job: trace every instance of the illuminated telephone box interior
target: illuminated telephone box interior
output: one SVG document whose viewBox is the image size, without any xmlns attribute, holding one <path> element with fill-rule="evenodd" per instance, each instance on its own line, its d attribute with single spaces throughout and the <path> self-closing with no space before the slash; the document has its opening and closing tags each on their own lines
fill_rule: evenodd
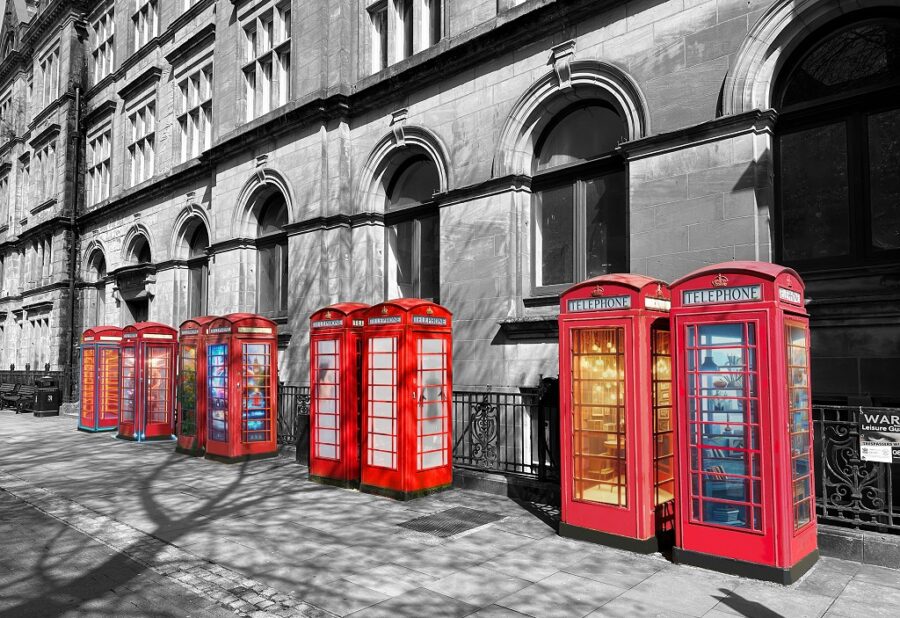
<svg viewBox="0 0 900 618">
<path fill-rule="evenodd" d="M 174 425 L 175 361 L 177 350 L 177 331 L 166 325 L 153 322 L 142 322 L 123 328 L 121 351 L 121 390 L 119 428 L 117 437 L 136 441 L 173 439 Z"/>
<path fill-rule="evenodd" d="M 207 414 L 206 457 L 225 462 L 234 462 L 273 456 L 277 455 L 277 325 L 266 318 L 252 314 L 232 314 L 211 320 L 206 326 L 206 378 L 208 391 Z"/>
<path fill-rule="evenodd" d="M 81 353 L 81 405 L 78 429 L 87 432 L 114 431 L 118 429 L 119 415 L 120 379 L 120 347 L 122 339 L 122 329 L 114 326 L 98 326 L 84 331 L 82 338 Z"/>
<path fill-rule="evenodd" d="M 206 444 L 206 416 L 207 404 L 206 371 L 207 367 L 205 337 L 206 326 L 216 317 L 210 316 L 192 318 L 182 323 L 179 330 L 178 367 L 178 388 L 177 407 L 178 411 L 177 428 L 177 451 L 189 455 L 203 455 Z"/>
<path fill-rule="evenodd" d="M 362 370 L 362 333 L 364 321 L 363 313 L 369 306 L 359 303 L 340 303 L 317 311 L 310 317 L 310 397 L 311 431 L 309 466 L 309 479 L 345 487 L 358 487 L 360 475 L 360 441 Z"/>
<path fill-rule="evenodd" d="M 363 384 L 363 451 L 360 490 L 405 500 L 448 487 L 452 484 L 451 436 L 452 366 L 451 312 L 429 301 L 408 298 L 390 301 L 372 307 L 364 313 Z"/>
<path fill-rule="evenodd" d="M 809 364 L 809 331 L 802 280 L 793 270 L 773 264 L 754 262 L 729 262 L 697 270 L 671 285 L 673 341 L 676 352 L 676 430 L 680 437 L 678 464 L 680 494 L 676 517 L 676 545 L 673 554 L 676 561 L 782 583 L 793 582 L 814 564 L 818 556 L 814 505 Z"/>
<path fill-rule="evenodd" d="M 559 531 L 562 535 L 643 552 L 657 551 L 661 540 L 670 545 L 674 510 L 674 455 L 671 389 L 671 360 L 669 330 L 669 291 L 666 283 L 645 276 L 612 274 L 593 278 L 572 287 L 561 296 L 560 329 L 560 366 L 562 511 Z"/>
</svg>

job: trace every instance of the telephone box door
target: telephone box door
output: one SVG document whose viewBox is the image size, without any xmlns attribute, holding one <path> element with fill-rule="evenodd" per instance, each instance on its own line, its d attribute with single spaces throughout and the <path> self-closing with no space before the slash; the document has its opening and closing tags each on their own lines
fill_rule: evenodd
<svg viewBox="0 0 900 618">
<path fill-rule="evenodd" d="M 125 437 L 132 437 L 137 438 L 139 434 L 137 419 L 138 398 L 142 396 L 142 389 L 138 379 L 137 370 L 136 346 L 132 344 L 121 347 L 121 398 L 119 428 L 119 434 Z"/>
<path fill-rule="evenodd" d="M 366 382 L 367 390 L 366 465 L 363 469 L 362 484 L 401 489 L 399 444 L 400 438 L 400 416 L 401 340 L 401 331 L 384 331 L 368 339 L 365 354 L 364 369 L 367 376 Z"/>
<path fill-rule="evenodd" d="M 684 371 L 685 389 L 679 393 L 682 415 L 679 430 L 684 439 L 680 441 L 681 460 L 687 463 L 680 506 L 683 520 L 691 523 L 678 531 L 680 542 L 700 552 L 717 553 L 727 546 L 731 558 L 752 562 L 772 563 L 775 559 L 772 472 L 769 468 L 773 449 L 770 433 L 760 422 L 770 417 L 768 398 L 760 394 L 768 392 L 769 384 L 767 316 L 765 312 L 749 311 L 683 318 L 676 336 L 676 345 L 683 355 L 680 364 Z M 748 533 L 736 541 L 734 530 Z"/>
<path fill-rule="evenodd" d="M 415 473 L 427 477 L 423 484 L 431 486 L 436 484 L 451 482 L 446 479 L 430 478 L 436 475 L 445 477 L 446 467 L 450 464 L 451 388 L 451 359 L 450 340 L 446 335 L 416 333 L 416 406 L 415 425 L 407 428 L 415 437 L 406 443 L 414 446 L 413 458 Z"/>
<path fill-rule="evenodd" d="M 174 377 L 172 373 L 172 361 L 173 347 L 169 345 L 158 345 L 150 343 L 142 343 L 146 375 L 144 376 L 145 388 L 143 392 L 143 398 L 145 414 L 143 434 L 148 437 L 153 436 L 170 436 L 173 432 L 173 422 L 172 413 L 173 407 Z"/>
</svg>

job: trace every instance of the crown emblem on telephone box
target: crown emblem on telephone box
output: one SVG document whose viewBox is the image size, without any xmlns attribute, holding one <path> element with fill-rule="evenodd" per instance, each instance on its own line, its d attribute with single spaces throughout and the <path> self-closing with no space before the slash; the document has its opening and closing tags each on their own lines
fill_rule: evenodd
<svg viewBox="0 0 900 618">
<path fill-rule="evenodd" d="M 591 291 L 590 295 L 593 297 L 599 297 L 603 296 L 604 292 L 604 288 L 602 286 L 598 285 Z"/>
<path fill-rule="evenodd" d="M 712 280 L 712 285 L 715 287 L 726 287 L 728 284 L 728 278 L 720 273 Z"/>
</svg>

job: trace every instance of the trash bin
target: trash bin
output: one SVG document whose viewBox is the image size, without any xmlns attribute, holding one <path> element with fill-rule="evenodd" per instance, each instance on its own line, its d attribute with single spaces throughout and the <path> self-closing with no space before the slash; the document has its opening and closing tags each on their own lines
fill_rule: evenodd
<svg viewBox="0 0 900 618">
<path fill-rule="evenodd" d="M 51 376 L 45 376 L 34 380 L 37 388 L 33 410 L 35 417 L 58 416 L 61 404 L 61 393 L 57 379 Z"/>
</svg>

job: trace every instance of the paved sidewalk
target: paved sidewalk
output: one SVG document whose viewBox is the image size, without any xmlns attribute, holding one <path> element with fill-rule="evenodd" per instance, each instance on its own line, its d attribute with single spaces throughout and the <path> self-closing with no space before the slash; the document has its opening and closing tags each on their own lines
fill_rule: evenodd
<svg viewBox="0 0 900 618">
<path fill-rule="evenodd" d="M 123 602 L 96 585 L 94 593 L 64 597 L 77 583 L 109 576 L 108 561 L 129 566 L 116 569 L 109 589 L 177 590 L 186 600 L 156 606 L 155 615 L 214 615 L 225 610 L 244 615 L 463 616 L 762 616 L 896 616 L 900 601 L 900 572 L 825 558 L 801 581 L 787 588 L 670 563 L 660 556 L 643 556 L 557 537 L 548 512 L 498 496 L 455 490 L 406 503 L 307 482 L 305 469 L 286 457 L 232 466 L 178 455 L 173 444 L 138 444 L 116 440 L 109 434 L 90 435 L 75 431 L 75 419 L 68 417 L 39 419 L 0 411 L 0 491 L 0 519 L 23 518 L 23 502 L 44 513 L 29 515 L 30 530 L 46 528 L 46 541 L 27 551 L 36 556 L 0 566 L 15 571 L 19 582 L 31 579 L 45 584 L 7 591 L 8 572 L 0 576 L 0 610 L 14 616 L 16 607 L 35 608 L 55 595 L 69 599 L 68 615 L 115 615 Z M 494 515 L 500 519 L 446 538 L 397 525 L 430 514 L 472 514 L 460 507 Z M 41 570 L 74 549 L 50 541 L 68 526 L 74 538 L 89 537 L 74 548 L 78 566 L 47 579 Z M 18 551 L 27 549 L 31 538 L 17 527 L 6 529 Z M 108 560 L 90 560 L 90 547 L 108 547 Z"/>
</svg>

